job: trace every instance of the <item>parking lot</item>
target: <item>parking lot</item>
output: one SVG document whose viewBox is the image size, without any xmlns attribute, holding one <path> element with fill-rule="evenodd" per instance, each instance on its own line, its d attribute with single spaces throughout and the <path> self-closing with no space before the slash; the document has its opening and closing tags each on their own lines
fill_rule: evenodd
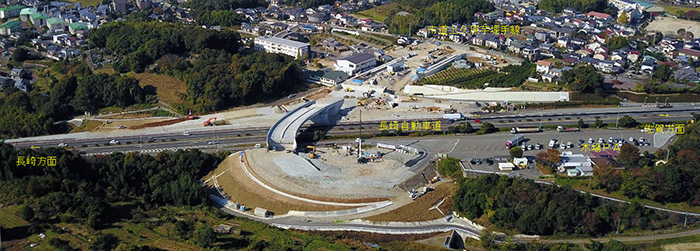
<svg viewBox="0 0 700 251">
<path fill-rule="evenodd" d="M 523 134 L 525 138 L 524 142 L 526 146 L 539 144 L 543 145 L 541 150 L 526 150 L 523 156 L 533 161 L 536 154 L 549 148 L 549 144 L 552 139 L 556 140 L 555 148 L 561 151 L 570 151 L 575 154 L 579 152 L 590 156 L 590 150 L 594 149 L 590 145 L 587 152 L 584 147 L 578 147 L 579 140 L 584 140 L 587 144 L 590 138 L 596 143 L 601 140 L 607 143 L 610 138 L 617 139 L 622 138 L 627 143 L 632 136 L 638 143 L 641 138 L 652 144 L 639 146 L 640 151 L 648 151 L 652 153 L 659 149 L 654 147 L 652 134 L 641 132 L 639 129 L 623 130 L 592 129 L 575 132 L 558 132 L 554 130 L 550 130 L 538 133 Z M 445 153 L 452 157 L 461 158 L 467 167 L 479 170 L 492 171 L 498 171 L 498 160 L 492 165 L 487 165 L 485 162 L 480 165 L 467 165 L 474 158 L 505 158 L 509 157 L 509 151 L 505 146 L 505 142 L 515 135 L 510 133 L 496 133 L 498 134 L 482 135 L 456 136 L 449 139 L 433 140 L 421 140 L 420 144 L 430 149 L 435 149 L 439 152 Z M 536 176 L 540 175 L 536 168 L 518 171 L 528 176 Z M 568 146 L 570 141 L 572 148 L 561 149 L 561 141 Z M 673 143 L 676 137 L 674 137 L 662 147 Z M 611 145 L 608 150 L 615 149 Z"/>
</svg>

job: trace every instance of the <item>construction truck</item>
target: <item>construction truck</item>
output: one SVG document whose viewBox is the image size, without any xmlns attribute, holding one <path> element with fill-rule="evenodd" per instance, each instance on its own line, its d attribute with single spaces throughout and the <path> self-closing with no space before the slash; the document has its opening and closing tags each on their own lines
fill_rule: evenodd
<svg viewBox="0 0 700 251">
<path fill-rule="evenodd" d="M 189 110 L 188 115 L 188 120 L 192 120 L 197 119 L 197 117 L 193 115 L 191 110 Z"/>
<path fill-rule="evenodd" d="M 309 153 L 309 157 L 313 159 L 317 157 L 316 152 L 316 147 L 314 146 L 307 146 L 307 149 L 311 149 L 311 152 Z"/>
<path fill-rule="evenodd" d="M 439 181 L 440 181 L 440 177 L 438 176 L 434 176 L 430 181 L 430 183 L 435 183 Z"/>
</svg>

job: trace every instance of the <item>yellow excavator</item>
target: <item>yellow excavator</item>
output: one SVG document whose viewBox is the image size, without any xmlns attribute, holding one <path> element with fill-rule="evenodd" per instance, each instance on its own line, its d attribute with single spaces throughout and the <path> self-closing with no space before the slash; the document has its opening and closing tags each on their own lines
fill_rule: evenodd
<svg viewBox="0 0 700 251">
<path fill-rule="evenodd" d="M 309 157 L 313 159 L 316 157 L 315 151 L 316 153 L 316 147 L 314 146 L 307 146 L 307 149 L 311 149 L 311 152 L 309 153 Z"/>
</svg>

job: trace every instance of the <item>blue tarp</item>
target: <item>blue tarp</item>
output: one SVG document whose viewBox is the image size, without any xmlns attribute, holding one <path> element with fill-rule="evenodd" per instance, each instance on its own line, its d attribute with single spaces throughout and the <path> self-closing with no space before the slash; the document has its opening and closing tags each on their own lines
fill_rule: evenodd
<svg viewBox="0 0 700 251">
<path fill-rule="evenodd" d="M 361 80 L 357 79 L 353 79 L 353 82 L 358 83 L 358 84 L 364 82 Z"/>
</svg>

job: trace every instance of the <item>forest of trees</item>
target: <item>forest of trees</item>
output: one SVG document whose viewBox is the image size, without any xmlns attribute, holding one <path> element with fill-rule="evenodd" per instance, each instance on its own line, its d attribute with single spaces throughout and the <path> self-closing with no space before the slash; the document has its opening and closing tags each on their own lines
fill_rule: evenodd
<svg viewBox="0 0 700 251">
<path fill-rule="evenodd" d="M 673 221 L 681 221 L 680 217 L 672 220 L 665 215 L 660 215 L 636 203 L 620 205 L 604 203 L 589 195 L 584 195 L 570 188 L 537 184 L 532 180 L 508 177 L 493 174 L 472 179 L 460 179 L 455 197 L 455 210 L 468 217 L 474 219 L 486 216 L 491 223 L 500 228 L 513 229 L 525 234 L 550 235 L 565 235 L 572 234 L 576 235 L 599 236 L 614 232 L 620 232 L 632 229 L 642 230 L 669 227 Z"/>
<path fill-rule="evenodd" d="M 686 125 L 685 134 L 681 135 L 675 143 L 668 148 L 670 152 L 661 149 L 655 153 L 657 159 L 665 159 L 668 155 L 669 163 L 654 165 L 654 156 L 647 152 L 642 152 L 640 157 L 640 150 L 632 145 L 623 145 L 618 156 L 618 161 L 626 166 L 626 170 L 616 170 L 611 167 L 600 167 L 595 177 L 594 188 L 604 189 L 610 192 L 620 191 L 629 198 L 643 198 L 662 203 L 686 203 L 690 206 L 700 206 L 700 126 L 696 125 Z"/>
<path fill-rule="evenodd" d="M 597 11 L 602 12 L 607 6 L 607 0 L 546 0 L 542 0 L 537 5 L 538 9 L 541 9 L 549 11 L 558 13 L 567 8 L 572 8 L 578 11 L 582 12 Z"/>
<path fill-rule="evenodd" d="M 294 90 L 298 90 L 305 83 L 301 78 L 301 65 L 291 57 L 283 55 L 248 51 L 239 53 L 240 39 L 238 33 L 227 31 L 218 32 L 197 28 L 189 28 L 175 24 L 118 22 L 103 26 L 91 34 L 91 43 L 114 55 L 125 55 L 115 69 L 120 72 L 132 70 L 136 72 L 143 71 L 149 64 L 156 63 L 155 71 L 178 77 L 187 83 L 187 89 L 183 104 L 175 105 L 182 111 L 210 112 L 235 106 L 251 104 L 275 99 L 288 94 Z M 210 13 L 211 18 L 218 19 L 235 18 L 216 15 Z M 193 61 L 191 55 L 196 54 Z"/>
<path fill-rule="evenodd" d="M 253 52 L 247 55 L 238 54 L 232 55 L 224 51 L 207 49 L 203 51 L 195 61 L 191 63 L 185 59 L 174 56 L 167 56 L 158 61 L 157 71 L 179 77 L 187 83 L 185 103 L 180 106 L 200 112 L 209 112 L 239 105 L 243 105 L 266 101 L 281 97 L 301 88 L 304 82 L 301 78 L 301 65 L 291 57 L 278 54 L 269 54 L 262 52 Z"/>
<path fill-rule="evenodd" d="M 120 72 L 126 72 L 130 70 L 137 72 L 143 72 L 145 68 L 166 54 L 175 54 L 200 53 L 205 49 L 212 49 L 223 50 L 229 53 L 236 53 L 240 46 L 240 37 L 238 33 L 230 31 L 217 31 L 194 27 L 188 27 L 178 24 L 163 22 L 113 22 L 101 26 L 90 34 L 90 45 L 100 48 L 104 48 L 107 53 L 121 58 L 120 62 L 114 65 L 115 71 Z"/>
<path fill-rule="evenodd" d="M 0 92 L 0 138 L 5 138 L 35 136 L 65 131 L 66 127 L 52 124 L 56 121 L 64 120 L 77 113 L 94 112 L 102 108 L 111 106 L 124 108 L 136 104 L 148 103 L 148 95 L 155 95 L 155 93 L 146 93 L 140 86 L 136 79 L 125 76 L 102 74 L 92 74 L 86 65 L 61 61 L 52 64 L 51 71 L 55 74 L 66 75 L 58 79 L 52 77 L 48 93 L 42 93 L 38 88 L 27 93 L 11 88 L 7 88 Z"/>
<path fill-rule="evenodd" d="M 401 34 L 413 34 L 420 28 L 426 26 L 452 25 L 454 23 L 467 23 L 475 20 L 473 15 L 477 12 L 481 12 L 486 13 L 495 10 L 493 4 L 485 0 L 449 0 L 445 1 L 429 0 L 398 0 L 399 4 L 410 8 L 411 15 L 400 16 L 395 14 L 400 10 L 396 10 L 388 17 L 384 21 L 388 28 L 390 33 Z"/>
<path fill-rule="evenodd" d="M 595 93 L 603 95 L 604 94 L 603 77 L 592 65 L 588 65 L 576 67 L 570 70 L 564 71 L 562 75 L 562 81 L 566 83 L 572 91 L 579 91 L 585 93 Z"/>
<path fill-rule="evenodd" d="M 76 153 L 54 148 L 42 148 L 37 151 L 25 149 L 15 149 L 9 144 L 0 143 L 0 188 L 3 192 L 2 199 L 4 204 L 25 204 L 28 217 L 33 229 L 41 229 L 46 223 L 58 221 L 77 221 L 97 230 L 106 224 L 118 219 L 119 210 L 118 202 L 127 202 L 136 203 L 147 208 L 159 205 L 199 205 L 206 204 L 206 197 L 198 179 L 217 164 L 220 159 L 213 155 L 194 150 L 171 152 L 163 152 L 154 157 L 149 155 L 134 153 L 116 153 L 91 159 L 84 159 Z M 56 156 L 57 161 L 56 166 L 18 166 L 16 162 L 19 156 Z"/>
</svg>

